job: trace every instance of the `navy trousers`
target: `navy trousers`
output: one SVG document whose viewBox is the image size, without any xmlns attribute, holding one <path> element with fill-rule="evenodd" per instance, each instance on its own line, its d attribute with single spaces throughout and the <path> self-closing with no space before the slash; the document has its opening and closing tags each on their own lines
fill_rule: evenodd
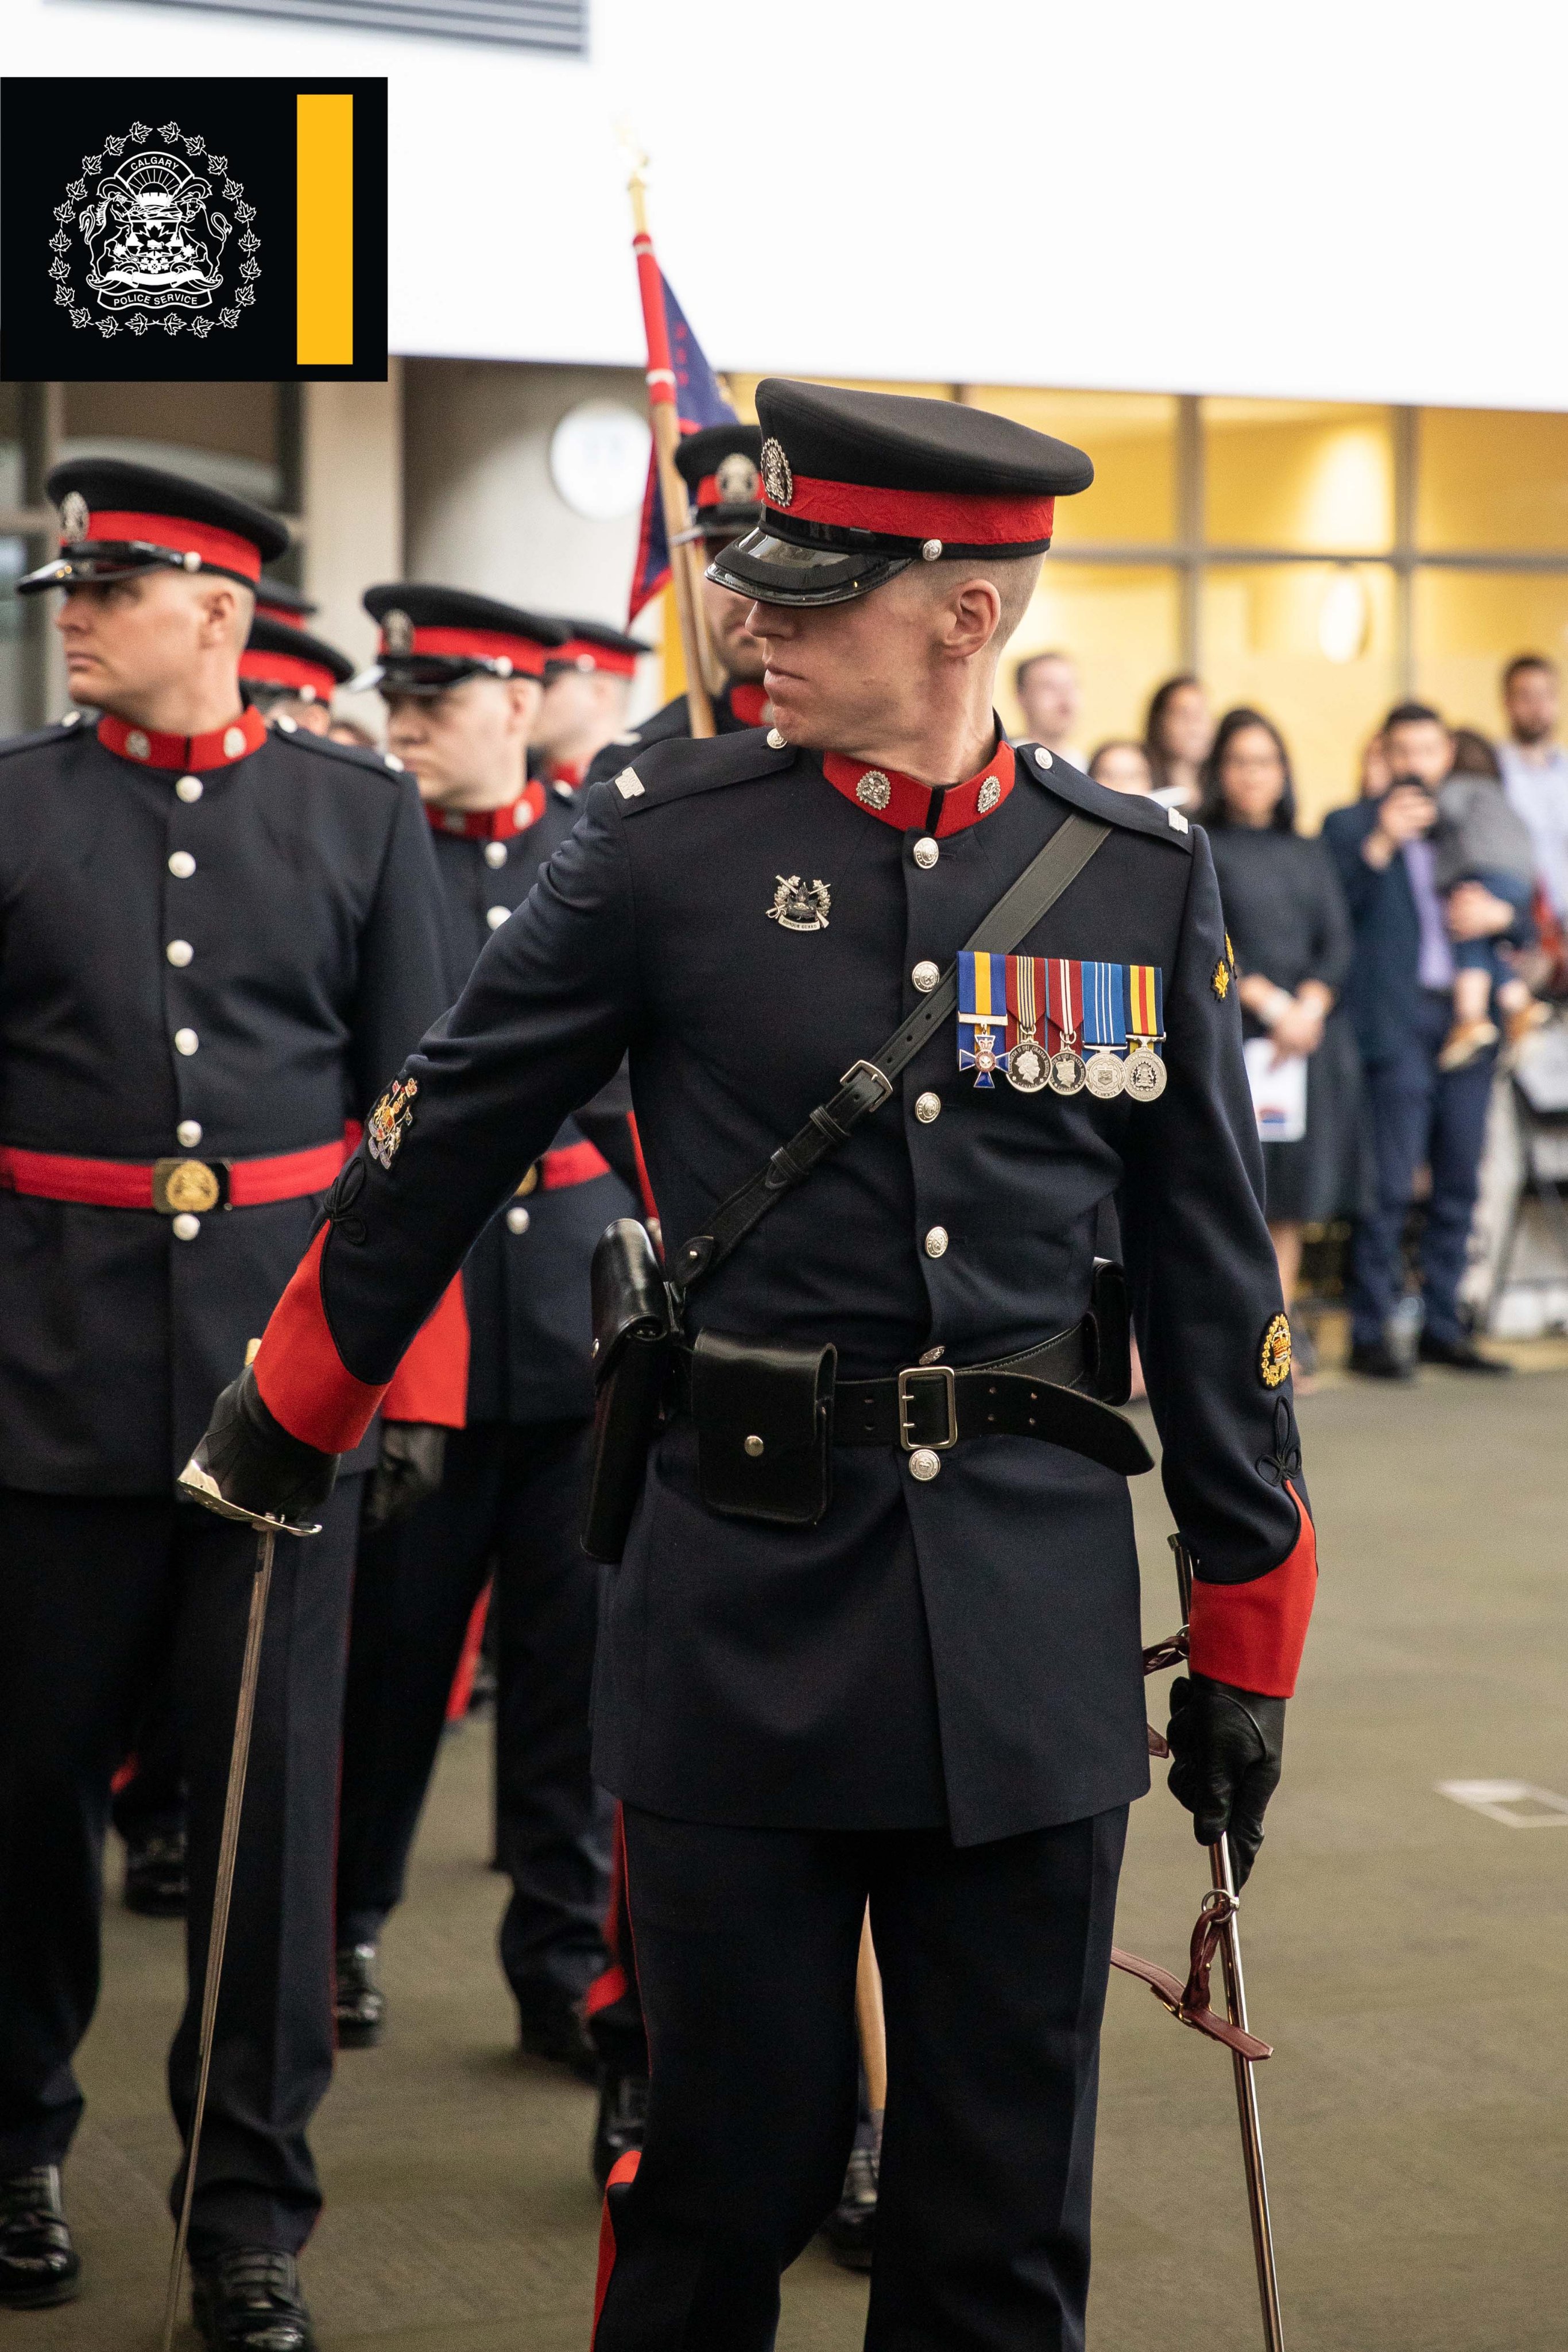
<svg viewBox="0 0 1568 2352">
<path fill-rule="evenodd" d="M 1375 1150 L 1377 1206 L 1356 1223 L 1352 1254 L 1351 1302 L 1354 1341 L 1368 1345 L 1382 1338 L 1403 1290 L 1401 1241 L 1419 1167 L 1430 1166 L 1432 1184 L 1422 1243 L 1422 1292 L 1425 1330 L 1442 1339 L 1461 1336 L 1457 1297 L 1475 1207 L 1495 1054 L 1483 1055 L 1461 1070 L 1446 1074 L 1437 1068 L 1437 1055 L 1454 1016 L 1447 992 L 1423 992 L 1417 1020 L 1400 1055 L 1365 1070 L 1364 1082 Z"/>
<path fill-rule="evenodd" d="M 362 1542 L 355 1587 L 344 1731 L 338 1873 L 339 1944 L 375 1943 L 387 1916 L 402 1899 L 406 1866 L 442 1735 L 447 1699 L 474 1604 L 492 1572 L 497 1665 L 497 1860 L 514 1887 L 500 1935 L 502 1965 L 522 2008 L 562 1995 L 575 2001 L 604 1966 L 603 1931 L 613 1811 L 590 1777 L 589 1717 L 601 1570 L 581 1552 L 578 1534 L 591 1423 L 574 1419 L 525 1425 L 485 1422 L 449 1434 L 443 1487 L 402 1521 Z"/>
<path fill-rule="evenodd" d="M 676 1822 L 624 1807 L 629 1894 L 652 2059 L 647 2137 L 633 2179 L 612 2184 L 606 2201 L 595 2352 L 770 2352 L 779 2319 L 779 2279 L 837 2203 L 856 2126 L 858 2074 L 853 1990 L 862 1920 L 868 1895 L 887 2009 L 889 2088 L 866 2342 L 872 2352 L 1078 2352 L 1083 2342 L 1099 2042 L 1126 1810 L 963 1850 L 943 1830 L 856 1832 L 736 1829 Z"/>
<path fill-rule="evenodd" d="M 186 2005 L 168 2060 L 172 2105 L 183 2137 L 193 2109 L 202 1984 L 256 1549 L 251 1532 L 171 1497 L 76 1498 L 0 1489 L 0 2175 L 65 2158 L 84 2105 L 71 2061 L 94 2013 L 99 1983 L 102 1851 L 112 1775 L 130 1748 L 148 1694 L 165 1675 L 189 1795 L 190 1864 Z M 298 2251 L 322 2201 L 305 2131 L 332 2074 L 331 1891 L 338 1751 L 350 1595 L 361 1480 L 341 1481 L 316 1539 L 278 1542 L 263 1652 L 190 2245 L 198 2261 L 238 2244 Z M 183 2188 L 183 2166 L 171 2192 L 175 2211 Z"/>
</svg>

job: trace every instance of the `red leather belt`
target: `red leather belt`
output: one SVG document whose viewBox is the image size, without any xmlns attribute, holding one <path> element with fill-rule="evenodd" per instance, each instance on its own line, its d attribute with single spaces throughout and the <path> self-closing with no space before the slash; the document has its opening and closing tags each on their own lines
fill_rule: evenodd
<svg viewBox="0 0 1568 2352">
<path fill-rule="evenodd" d="M 547 1192 L 578 1185 L 611 1172 L 610 1164 L 591 1142 L 586 1140 L 548 1151 L 530 1168 L 517 1191 L 524 1196 L 538 1188 Z"/>
<path fill-rule="evenodd" d="M 204 1160 L 189 1154 L 160 1159 L 151 1163 L 131 1163 L 0 1147 L 0 1188 L 28 1196 L 90 1205 L 156 1211 L 168 1215 L 278 1202 L 328 1189 L 352 1147 L 345 1138 L 330 1143 L 278 1156 L 243 1160 Z"/>
</svg>

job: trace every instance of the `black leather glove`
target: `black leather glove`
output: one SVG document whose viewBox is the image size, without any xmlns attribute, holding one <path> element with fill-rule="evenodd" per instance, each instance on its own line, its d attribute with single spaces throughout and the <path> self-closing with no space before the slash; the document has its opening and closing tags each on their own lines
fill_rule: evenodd
<svg viewBox="0 0 1568 2352">
<path fill-rule="evenodd" d="M 297 1522 L 313 1519 L 332 1492 L 340 1457 L 315 1448 L 294 1437 L 275 1419 L 261 1398 L 253 1371 L 249 1367 L 217 1397 L 208 1427 L 193 1457 L 193 1465 L 214 1481 L 225 1500 L 246 1509 Z"/>
<path fill-rule="evenodd" d="M 419 1504 L 440 1490 L 444 1474 L 446 1429 L 440 1425 L 389 1421 L 382 1423 L 379 1465 L 369 1480 L 362 1521 L 365 1529 L 372 1533 L 407 1516 Z"/>
<path fill-rule="evenodd" d="M 1263 1839 L 1263 1812 L 1281 1779 L 1285 1700 L 1255 1694 L 1196 1673 L 1173 1684 L 1167 1736 L 1174 1758 L 1166 1781 L 1171 1792 L 1194 1816 L 1195 1838 L 1208 1846 L 1228 1832 L 1232 1873 L 1238 1889 L 1245 1883 Z"/>
</svg>

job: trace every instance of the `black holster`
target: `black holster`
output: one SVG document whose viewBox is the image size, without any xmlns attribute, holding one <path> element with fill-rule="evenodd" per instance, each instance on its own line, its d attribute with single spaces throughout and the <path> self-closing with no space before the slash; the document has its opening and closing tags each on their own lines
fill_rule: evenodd
<svg viewBox="0 0 1568 2352">
<path fill-rule="evenodd" d="M 1085 1322 L 1086 1352 L 1094 1360 L 1086 1366 L 1085 1386 L 1090 1394 L 1113 1406 L 1125 1405 L 1131 1396 L 1131 1320 L 1129 1290 L 1123 1265 L 1117 1261 L 1097 1257 L 1093 1262 L 1090 1305 Z"/>
<path fill-rule="evenodd" d="M 610 1224 L 597 1244 L 591 1261 L 591 1287 L 595 1405 L 592 1456 L 581 1528 L 581 1547 L 592 1558 L 611 1564 L 620 1561 L 646 1472 L 647 1454 L 662 1419 L 670 1359 L 672 1322 L 668 1295 L 647 1231 L 635 1218 L 622 1218 Z"/>
<path fill-rule="evenodd" d="M 698 1336 L 690 1358 L 690 1402 L 696 1432 L 699 1486 L 704 1503 L 717 1513 L 782 1526 L 814 1526 L 825 1516 L 831 1497 L 831 1402 L 836 1357 L 835 1348 L 742 1340 L 706 1329 Z"/>
</svg>

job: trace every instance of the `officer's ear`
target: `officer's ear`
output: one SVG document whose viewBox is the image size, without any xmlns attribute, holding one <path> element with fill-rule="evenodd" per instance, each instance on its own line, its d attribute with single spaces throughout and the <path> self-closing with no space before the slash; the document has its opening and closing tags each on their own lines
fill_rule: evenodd
<svg viewBox="0 0 1568 2352">
<path fill-rule="evenodd" d="M 226 645 L 237 654 L 245 649 L 256 602 L 251 591 L 218 575 L 198 575 L 191 583 L 197 602 L 204 643 L 214 646 Z"/>
<path fill-rule="evenodd" d="M 527 739 L 537 722 L 544 693 L 542 683 L 535 678 L 515 676 L 505 681 L 509 706 L 509 730 Z"/>
</svg>

